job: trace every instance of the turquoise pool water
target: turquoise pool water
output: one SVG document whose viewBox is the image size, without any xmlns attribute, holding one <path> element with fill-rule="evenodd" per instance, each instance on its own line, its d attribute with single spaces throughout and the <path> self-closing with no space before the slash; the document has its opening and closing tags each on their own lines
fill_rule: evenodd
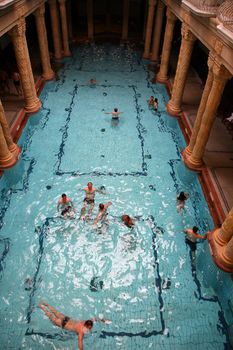
<svg viewBox="0 0 233 350">
<path fill-rule="evenodd" d="M 76 319 L 86 319 L 96 316 L 103 316 L 112 320 L 110 325 L 96 324 L 91 333 L 84 337 L 84 349 L 177 349 L 230 349 L 226 329 L 225 316 L 218 299 L 213 290 L 204 281 L 199 256 L 208 253 L 206 242 L 198 244 L 196 263 L 192 263 L 184 239 L 183 228 L 197 225 L 203 233 L 214 227 L 196 176 L 183 167 L 179 152 L 185 145 L 177 120 L 166 115 L 165 106 L 168 97 L 164 86 L 150 84 L 151 76 L 145 61 L 141 60 L 141 51 L 133 46 L 92 45 L 79 47 L 75 50 L 71 59 L 66 60 L 59 81 L 48 83 L 42 93 L 43 107 L 40 112 L 30 118 L 19 142 L 23 150 L 21 159 L 16 167 L 6 172 L 1 180 L 0 247 L 1 348 L 6 349 L 73 349 L 77 347 L 76 335 L 55 327 L 37 307 L 40 300 L 45 300 L 62 312 Z M 97 187 L 105 186 L 107 195 L 97 194 L 92 219 L 96 216 L 98 203 L 111 200 L 113 204 L 109 209 L 109 222 L 96 230 L 92 226 L 92 220 L 85 222 L 79 220 L 84 194 L 82 190 L 90 180 Z M 77 212 L 76 220 L 64 220 L 58 217 L 56 211 L 57 200 L 64 191 L 73 199 Z M 182 214 L 176 213 L 176 195 L 182 190 L 189 192 L 186 211 Z M 121 225 L 119 217 L 126 213 L 136 218 L 135 230 L 131 230 Z M 159 112 L 155 113 L 148 109 L 146 100 L 153 94 L 159 101 Z M 111 117 L 107 113 L 117 106 L 123 113 L 118 124 L 112 124 Z M 87 82 L 94 77 L 98 83 L 93 89 Z M 31 284 L 24 284 L 27 278 L 31 278 Z"/>
</svg>

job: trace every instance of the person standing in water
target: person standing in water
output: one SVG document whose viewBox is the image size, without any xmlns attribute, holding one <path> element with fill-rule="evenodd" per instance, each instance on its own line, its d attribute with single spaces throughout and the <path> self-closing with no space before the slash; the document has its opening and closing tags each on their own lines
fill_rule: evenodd
<svg viewBox="0 0 233 350">
<path fill-rule="evenodd" d="M 88 182 L 87 187 L 84 188 L 85 194 L 86 194 L 83 203 L 83 207 L 81 210 L 81 214 L 80 218 L 83 219 L 84 219 L 87 205 L 91 206 L 89 208 L 88 215 L 90 215 L 94 207 L 95 201 L 95 193 L 97 192 L 101 194 L 106 194 L 104 191 L 94 188 L 92 182 Z"/>
<path fill-rule="evenodd" d="M 41 301 L 39 305 L 38 306 L 53 323 L 57 326 L 63 329 L 74 332 L 78 335 L 78 346 L 79 350 L 83 350 L 83 339 L 84 335 L 92 329 L 94 322 L 95 322 L 99 321 L 104 323 L 109 324 L 111 321 L 103 319 L 94 318 L 89 320 L 83 321 L 85 320 L 75 320 L 59 312 L 54 308 L 52 306 L 45 302 Z"/>
<path fill-rule="evenodd" d="M 105 112 L 105 114 L 111 114 L 112 115 L 112 119 L 117 119 L 118 120 L 119 119 L 119 115 L 123 113 L 124 112 L 121 112 L 117 109 L 119 108 L 113 108 L 115 109 L 111 112 Z"/>
</svg>

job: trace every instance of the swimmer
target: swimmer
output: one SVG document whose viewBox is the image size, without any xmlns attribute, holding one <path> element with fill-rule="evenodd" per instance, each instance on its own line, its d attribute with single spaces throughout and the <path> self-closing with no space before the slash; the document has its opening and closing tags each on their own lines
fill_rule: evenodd
<svg viewBox="0 0 233 350">
<path fill-rule="evenodd" d="M 83 321 L 85 320 L 74 320 L 67 316 L 59 312 L 54 308 L 48 304 L 44 302 L 41 301 L 39 305 L 38 306 L 53 323 L 54 324 L 59 327 L 66 330 L 74 332 L 78 335 L 78 346 L 79 350 L 83 350 L 83 339 L 84 335 L 92 329 L 93 325 L 94 322 L 98 322 L 99 321 L 109 325 L 110 321 L 108 320 L 98 318 L 94 318 L 89 320 Z"/>
<path fill-rule="evenodd" d="M 104 204 L 103 203 L 99 204 L 99 212 L 95 220 L 94 221 L 93 227 L 95 227 L 97 223 L 98 223 L 100 219 L 102 222 L 106 220 L 107 216 L 108 216 L 107 209 L 111 204 L 112 206 L 112 202 L 108 201 L 110 202 L 108 202 Z"/>
<path fill-rule="evenodd" d="M 97 83 L 96 79 L 93 78 L 89 80 L 89 83 L 90 87 L 95 87 Z"/>
<path fill-rule="evenodd" d="M 148 103 L 148 105 L 151 109 L 154 105 L 154 100 L 155 102 L 154 96 L 151 96 L 149 100 L 147 101 Z"/>
<path fill-rule="evenodd" d="M 81 209 L 81 213 L 80 218 L 83 219 L 84 219 L 86 210 L 86 206 L 89 205 L 90 207 L 88 213 L 88 215 L 90 215 L 94 207 L 95 201 L 95 193 L 97 192 L 101 194 L 106 194 L 106 192 L 105 191 L 94 188 L 92 182 L 88 182 L 87 187 L 84 188 L 83 190 L 84 190 L 86 194 L 83 203 L 83 208 Z"/>
<path fill-rule="evenodd" d="M 132 218 L 128 215 L 122 215 L 121 220 L 122 218 L 122 221 L 127 227 L 132 228 L 135 224 Z"/>
<path fill-rule="evenodd" d="M 198 239 L 202 239 L 203 240 L 207 239 L 207 234 L 204 235 L 204 236 L 197 234 L 198 229 L 199 228 L 195 226 L 192 228 L 188 228 L 184 230 L 185 235 L 186 233 L 185 243 L 190 247 L 192 256 L 192 259 L 195 259 L 196 244 L 196 240 Z"/>
<path fill-rule="evenodd" d="M 105 112 L 105 114 L 111 114 L 112 115 L 112 119 L 119 119 L 119 115 L 123 113 L 123 112 L 118 111 L 118 108 L 113 108 L 115 109 L 111 112 Z"/>
<path fill-rule="evenodd" d="M 185 201 L 189 198 L 189 194 L 188 193 L 184 193 L 183 190 L 177 197 L 177 204 L 176 209 L 177 207 L 177 212 L 181 212 L 181 209 L 182 211 L 185 207 Z"/>
<path fill-rule="evenodd" d="M 61 210 L 60 214 L 66 219 L 69 217 L 71 218 L 74 217 L 75 209 L 72 201 L 64 192 L 58 202 L 57 206 L 57 210 L 58 212 Z"/>
<path fill-rule="evenodd" d="M 155 97 L 153 105 L 153 108 L 156 112 L 158 109 L 158 99 L 156 98 Z"/>
</svg>

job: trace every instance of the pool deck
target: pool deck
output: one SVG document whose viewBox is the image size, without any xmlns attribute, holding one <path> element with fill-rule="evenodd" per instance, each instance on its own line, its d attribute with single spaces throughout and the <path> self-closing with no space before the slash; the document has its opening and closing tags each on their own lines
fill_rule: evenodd
<svg viewBox="0 0 233 350">
<path fill-rule="evenodd" d="M 209 205 L 210 210 L 216 225 L 220 226 L 229 211 L 233 206 L 233 140 L 226 127 L 218 116 L 215 120 L 206 149 L 204 156 L 205 167 L 200 176 L 200 181 L 205 195 Z M 187 143 L 189 141 L 203 90 L 203 87 L 200 79 L 195 71 L 190 69 L 184 92 L 182 108 L 183 112 L 178 119 L 185 138 Z M 5 111 L 6 117 L 11 129 L 14 140 L 17 141 L 26 123 L 29 116 L 25 112 L 23 106 L 23 98 L 14 95 L 8 96 L 1 96 Z M 35 77 L 36 87 L 38 94 L 43 88 L 45 82 L 40 76 Z M 174 77 L 172 77 L 167 84 L 168 94 L 171 90 Z"/>
</svg>

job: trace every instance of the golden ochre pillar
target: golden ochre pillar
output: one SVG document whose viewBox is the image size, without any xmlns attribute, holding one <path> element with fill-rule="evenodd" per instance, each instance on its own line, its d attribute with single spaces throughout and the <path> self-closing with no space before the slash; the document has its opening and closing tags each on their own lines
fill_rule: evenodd
<svg viewBox="0 0 233 350">
<path fill-rule="evenodd" d="M 18 159 L 10 152 L 6 141 L 1 123 L 0 124 L 0 170 L 3 170 L 7 168 L 11 167 L 16 163 Z"/>
<path fill-rule="evenodd" d="M 227 272 L 233 272 L 233 208 L 232 208 L 225 220 L 221 228 L 208 233 L 208 239 L 210 244 L 211 250 L 212 255 L 215 262 L 221 269 Z"/>
<path fill-rule="evenodd" d="M 25 18 L 20 18 L 15 27 L 9 31 L 9 35 L 11 36 L 14 48 L 18 70 L 20 75 L 22 87 L 24 95 L 25 103 L 25 109 L 27 113 L 33 113 L 38 111 L 41 106 L 41 102 L 37 96 L 33 74 L 29 55 L 26 38 L 25 34 L 26 28 Z"/>
<path fill-rule="evenodd" d="M 168 101 L 167 108 L 168 114 L 176 116 L 181 112 L 181 106 L 184 89 L 187 78 L 191 58 L 193 49 L 194 43 L 196 39 L 189 29 L 189 26 L 183 22 L 181 30 L 182 38 L 180 51 L 178 61 L 174 82 L 172 90 L 172 95 L 170 101 Z"/>
<path fill-rule="evenodd" d="M 164 12 L 165 6 L 163 2 L 159 0 L 157 5 L 157 9 L 155 22 L 153 38 L 152 54 L 151 59 L 153 61 L 159 61 L 159 48 L 160 44 L 161 34 L 163 19 Z"/>
<path fill-rule="evenodd" d="M 45 23 L 44 15 L 45 11 L 45 7 L 43 3 L 34 13 L 35 18 L 36 22 L 37 31 L 39 46 L 41 59 L 42 67 L 43 72 L 42 75 L 45 80 L 52 80 L 54 77 L 54 73 L 52 69 L 51 68 L 49 52 L 48 48 L 47 33 Z"/>
<path fill-rule="evenodd" d="M 147 59 L 151 56 L 150 55 L 151 39 L 153 26 L 154 14 L 155 10 L 156 0 L 149 0 L 149 5 L 148 12 L 146 29 L 145 44 L 144 49 L 143 58 Z"/>
<path fill-rule="evenodd" d="M 60 8 L 60 12 L 62 28 L 63 47 L 63 52 L 64 56 L 68 57 L 72 55 L 71 54 L 69 47 L 68 32 L 67 22 L 66 5 L 66 0 L 58 0 L 59 2 Z"/>
<path fill-rule="evenodd" d="M 129 11 L 129 0 L 124 0 L 123 5 L 123 18 L 122 35 L 122 40 L 124 41 L 128 40 L 128 27 Z"/>
<path fill-rule="evenodd" d="M 165 32 L 163 45 L 161 61 L 160 68 L 159 72 L 156 78 L 157 81 L 161 83 L 165 83 L 168 79 L 168 74 L 167 76 L 168 71 L 171 48 L 171 47 L 173 35 L 174 27 L 177 17 L 168 9 L 167 10 L 166 16 L 167 16 Z"/>
<path fill-rule="evenodd" d="M 208 75 L 202 95 L 200 104 L 198 109 L 197 114 L 192 132 L 192 133 L 189 144 L 184 150 L 183 153 L 183 158 L 186 165 L 188 166 L 188 158 L 191 154 L 193 150 L 196 140 L 201 124 L 203 113 L 204 113 L 208 97 L 210 93 L 213 81 L 213 74 L 212 69 L 213 61 L 211 57 L 209 55 L 208 64 L 209 70 Z"/>
<path fill-rule="evenodd" d="M 17 160 L 20 153 L 20 149 L 17 144 L 14 143 L 6 118 L 3 106 L 2 107 L 1 99 L 0 102 L 0 122 L 2 129 L 2 130 L 6 143 L 9 150 Z"/>
<path fill-rule="evenodd" d="M 202 118 L 200 128 L 197 135 L 195 144 L 192 153 L 188 159 L 187 163 L 188 167 L 194 170 L 198 170 L 202 167 L 203 163 L 202 157 L 203 157 L 208 140 L 215 117 L 216 112 L 222 97 L 223 90 L 227 81 L 231 76 L 228 70 L 222 65 L 214 61 L 213 68 L 213 81 L 211 89 L 207 100 L 205 109 Z"/>
<path fill-rule="evenodd" d="M 88 39 L 91 41 L 93 41 L 94 37 L 94 32 L 93 15 L 93 0 L 87 0 L 87 12 L 88 28 Z"/>
<path fill-rule="evenodd" d="M 54 48 L 54 55 L 55 59 L 59 59 L 58 60 L 62 58 L 62 50 L 60 36 L 60 30 L 59 21 L 58 17 L 57 4 L 56 0 L 49 0 L 50 13 L 51 21 L 52 33 Z"/>
</svg>

